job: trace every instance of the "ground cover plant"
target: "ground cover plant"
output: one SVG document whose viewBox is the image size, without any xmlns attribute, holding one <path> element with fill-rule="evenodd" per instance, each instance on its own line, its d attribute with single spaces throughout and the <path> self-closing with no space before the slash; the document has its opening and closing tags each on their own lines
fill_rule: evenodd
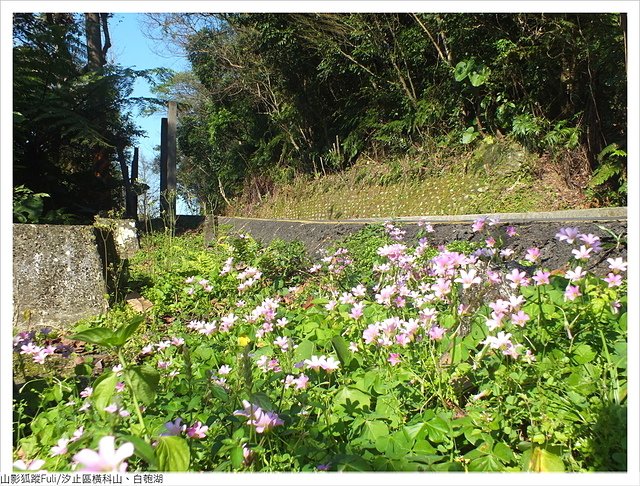
<svg viewBox="0 0 640 486">
<path fill-rule="evenodd" d="M 200 235 L 180 238 L 147 237 L 145 248 L 130 262 L 130 284 L 139 292 L 138 307 L 116 306 L 107 314 L 78 324 L 72 333 L 40 328 L 14 336 L 14 368 L 27 382 L 15 385 L 14 465 L 17 470 L 86 471 L 626 471 L 627 366 L 626 261 L 608 258 L 608 274 L 603 278 L 583 270 L 604 249 L 599 237 L 572 227 L 558 228 L 559 244 L 573 245 L 572 258 L 563 268 L 542 268 L 537 247 L 517 255 L 510 247 L 518 236 L 518 229 L 484 217 L 473 224 L 473 231 L 483 235 L 483 245 L 457 241 L 441 248 L 429 245 L 430 224 L 424 222 L 417 243 L 405 242 L 403 229 L 391 223 L 366 228 L 311 262 L 300 245 L 277 241 L 264 248 L 248 235 L 222 235 L 206 248 Z"/>
</svg>

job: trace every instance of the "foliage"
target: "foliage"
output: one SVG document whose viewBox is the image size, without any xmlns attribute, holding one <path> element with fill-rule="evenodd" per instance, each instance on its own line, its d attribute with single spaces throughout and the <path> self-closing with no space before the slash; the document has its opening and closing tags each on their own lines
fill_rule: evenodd
<svg viewBox="0 0 640 486">
<path fill-rule="evenodd" d="M 83 221 L 90 222 L 94 214 L 110 210 L 122 203 L 123 175 L 114 170 L 120 150 L 124 156 L 140 132 L 132 122 L 130 110 L 136 103 L 145 101 L 130 98 L 135 78 L 143 77 L 151 79 L 155 70 L 137 71 L 109 64 L 98 68 L 88 65 L 83 16 L 79 14 L 16 13 L 14 17 L 13 32 L 13 112 L 14 186 L 26 186 L 36 192 L 50 195 L 44 203 L 44 213 L 61 209 Z"/>
<path fill-rule="evenodd" d="M 598 236 L 582 234 L 578 228 L 561 228 L 556 237 L 560 244 L 572 245 L 574 258 L 562 269 L 546 269 L 531 248 L 524 256 L 506 251 L 518 232 L 482 217 L 471 227 L 489 246 L 452 241 L 445 250 L 430 247 L 425 239 L 410 245 L 403 228 L 392 223 L 367 227 L 309 267 L 298 246 L 276 242 L 265 248 L 248 235 L 224 235 L 205 248 L 200 237 L 149 239 L 132 265 L 141 293 L 154 304 L 144 315 L 116 309 L 105 317 L 79 325 L 66 342 L 77 366 L 67 377 L 45 375 L 16 394 L 14 456 L 49 471 L 70 470 L 81 449 L 96 449 L 106 437 L 115 438 L 128 463 L 103 466 L 138 471 L 553 471 L 626 471 L 627 347 L 626 261 L 608 258 L 610 273 L 603 279 L 583 270 L 602 248 Z M 50 335 L 22 332 L 14 340 L 15 355 L 23 362 L 32 359 L 45 367 L 64 359 Z M 27 410 L 23 396 L 30 391 L 34 410 Z"/>
<path fill-rule="evenodd" d="M 486 139 L 512 136 L 531 151 L 553 154 L 559 150 L 584 147 L 593 170 L 603 164 L 596 156 L 611 142 L 623 148 L 626 137 L 626 73 L 623 14 L 489 14 L 430 13 L 256 14 L 192 14 L 188 17 L 199 27 L 185 38 L 186 29 L 170 15 L 162 25 L 165 30 L 181 35 L 192 65 L 192 76 L 179 75 L 161 87 L 182 101 L 184 120 L 179 144 L 184 153 L 185 184 L 198 193 L 200 200 L 220 211 L 241 192 L 255 203 L 273 191 L 273 181 L 288 168 L 297 173 L 323 175 L 345 169 L 364 156 L 385 161 L 398 155 L 432 153 L 436 147 L 467 147 Z"/>
</svg>

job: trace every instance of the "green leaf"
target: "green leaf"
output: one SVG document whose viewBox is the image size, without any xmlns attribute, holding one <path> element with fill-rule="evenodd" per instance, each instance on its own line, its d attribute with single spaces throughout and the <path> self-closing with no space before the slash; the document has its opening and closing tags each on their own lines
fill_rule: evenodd
<svg viewBox="0 0 640 486">
<path fill-rule="evenodd" d="M 475 64 L 473 60 L 467 60 L 465 61 L 461 61 L 455 66 L 454 71 L 454 79 L 459 82 L 464 80 L 468 75 L 470 71 Z"/>
<path fill-rule="evenodd" d="M 131 335 L 133 335 L 140 325 L 144 320 L 144 316 L 136 316 L 131 319 L 129 323 L 124 325 L 120 327 L 115 331 L 115 335 L 113 341 L 112 339 L 112 344 L 116 346 L 120 346 L 124 345 Z"/>
<path fill-rule="evenodd" d="M 440 416 L 436 416 L 430 420 L 426 422 L 425 429 L 430 440 L 434 443 L 439 443 L 443 441 L 450 434 L 450 430 L 449 423 Z"/>
<path fill-rule="evenodd" d="M 109 347 L 113 345 L 112 341 L 114 337 L 114 332 L 110 329 L 101 327 L 97 327 L 99 328 L 88 329 L 75 334 L 69 338 L 73 340 L 87 342 L 93 344 L 104 346 L 109 346 Z"/>
<path fill-rule="evenodd" d="M 92 397 L 95 409 L 102 413 L 103 413 L 106 406 L 110 405 L 111 399 L 115 392 L 115 387 L 118 378 L 116 374 L 110 371 L 109 370 L 95 380 L 93 387 Z"/>
<path fill-rule="evenodd" d="M 573 353 L 573 357 L 576 363 L 580 364 L 584 364 L 590 362 L 595 358 L 597 353 L 587 344 L 580 344 L 574 348 Z"/>
<path fill-rule="evenodd" d="M 479 135 L 479 133 L 475 131 L 474 127 L 469 127 L 463 132 L 461 142 L 463 144 L 468 144 L 475 140 Z"/>
<path fill-rule="evenodd" d="M 231 449 L 230 457 L 231 455 L 231 462 L 232 466 L 236 469 L 240 468 L 243 464 L 244 460 L 244 455 L 242 446 L 236 446 Z"/>
<path fill-rule="evenodd" d="M 357 389 L 348 387 L 342 387 L 336 393 L 333 400 L 333 409 L 341 411 L 345 411 L 348 413 L 354 413 L 356 412 L 361 413 L 364 411 L 369 411 L 371 396 Z"/>
<path fill-rule="evenodd" d="M 135 450 L 135 454 L 149 464 L 150 466 L 155 467 L 156 465 L 156 457 L 154 448 L 149 444 L 138 436 L 128 435 L 124 435 L 119 437 L 125 441 L 133 443 Z"/>
<path fill-rule="evenodd" d="M 489 78 L 491 71 L 487 66 L 482 66 L 480 70 L 471 72 L 468 76 L 472 86 L 477 87 L 483 85 Z"/>
<path fill-rule="evenodd" d="M 158 443 L 156 447 L 156 455 L 158 463 L 158 467 L 160 471 L 171 472 L 182 472 L 188 470 L 190 461 L 190 449 L 185 439 L 177 436 L 162 436 L 158 438 Z"/>
<path fill-rule="evenodd" d="M 379 420 L 366 420 L 363 424 L 360 437 L 365 441 L 369 441 L 375 443 L 378 437 L 388 437 L 389 431 L 387 425 L 383 422 Z"/>
<path fill-rule="evenodd" d="M 345 340 L 342 336 L 338 335 L 333 337 L 331 341 L 334 348 L 341 363 L 344 368 L 348 368 L 351 362 L 352 358 L 352 354 L 349 350 Z"/>
<path fill-rule="evenodd" d="M 249 400 L 252 404 L 256 405 L 263 409 L 268 410 L 274 410 L 275 406 L 271 400 L 268 395 L 263 392 L 257 392 L 251 394 Z"/>
<path fill-rule="evenodd" d="M 336 456 L 331 460 L 331 463 L 336 465 L 337 471 L 361 471 L 359 472 L 369 471 L 372 469 L 370 464 L 364 459 L 360 456 L 356 455 L 344 454 Z"/>
<path fill-rule="evenodd" d="M 134 366 L 125 370 L 133 392 L 138 399 L 146 405 L 150 405 L 154 401 L 160 378 L 159 372 L 155 369 L 148 365 L 144 365 L 140 366 Z"/>
<path fill-rule="evenodd" d="M 509 446 L 502 442 L 498 442 L 493 449 L 493 455 L 502 461 L 502 462 L 507 463 L 511 462 L 514 458 L 513 452 Z"/>
<path fill-rule="evenodd" d="M 211 386 L 211 391 L 213 396 L 224 402 L 226 402 L 230 399 L 225 389 L 218 385 L 214 384 L 212 385 Z"/>
<path fill-rule="evenodd" d="M 407 437 L 411 440 L 415 440 L 423 429 L 424 427 L 424 422 L 420 422 L 412 425 L 407 425 L 403 427 L 403 429 Z"/>
<path fill-rule="evenodd" d="M 379 436 L 376 440 L 375 445 L 377 450 L 383 453 L 388 457 L 392 459 L 398 459 L 403 458 L 411 451 L 412 441 L 408 441 L 406 436 L 401 429 L 390 436 Z"/>
<path fill-rule="evenodd" d="M 522 464 L 524 472 L 565 472 L 564 463 L 560 457 L 544 449 L 537 447 L 535 447 L 524 452 L 522 456 Z"/>
</svg>

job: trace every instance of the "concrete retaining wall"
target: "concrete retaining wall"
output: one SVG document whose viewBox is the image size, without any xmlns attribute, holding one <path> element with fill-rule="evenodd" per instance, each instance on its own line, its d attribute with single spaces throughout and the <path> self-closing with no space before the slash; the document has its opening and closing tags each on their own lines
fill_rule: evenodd
<svg viewBox="0 0 640 486">
<path fill-rule="evenodd" d="M 558 241 L 554 236 L 560 228 L 570 226 L 579 228 L 582 233 L 600 236 L 605 250 L 590 259 L 587 269 L 606 276 L 607 267 L 606 258 L 622 256 L 626 259 L 626 241 L 627 231 L 626 208 L 607 208 L 601 209 L 566 211 L 543 213 L 446 216 L 433 216 L 425 219 L 433 225 L 434 232 L 428 235 L 428 241 L 433 245 L 440 245 L 456 240 L 480 242 L 485 236 L 472 232 L 471 223 L 480 216 L 497 217 L 501 222 L 503 227 L 509 224 L 517 228 L 518 236 L 505 241 L 522 258 L 529 247 L 541 248 L 541 266 L 551 269 L 561 268 L 569 260 L 573 258 L 570 245 Z M 343 221 L 300 221 L 218 217 L 218 224 L 230 226 L 234 232 L 246 232 L 266 244 L 277 237 L 286 241 L 301 240 L 312 256 L 342 238 L 359 230 L 367 224 L 384 222 L 384 219 L 351 220 Z M 397 218 L 393 221 L 406 231 L 406 239 L 413 243 L 416 239 L 419 218 Z M 208 220 L 204 225 L 205 231 L 213 225 Z"/>
<path fill-rule="evenodd" d="M 102 221 L 99 226 L 13 224 L 13 324 L 17 332 L 36 326 L 68 327 L 79 320 L 101 314 L 108 309 L 106 273 L 110 267 L 131 256 L 138 246 L 134 222 L 119 221 Z"/>
</svg>

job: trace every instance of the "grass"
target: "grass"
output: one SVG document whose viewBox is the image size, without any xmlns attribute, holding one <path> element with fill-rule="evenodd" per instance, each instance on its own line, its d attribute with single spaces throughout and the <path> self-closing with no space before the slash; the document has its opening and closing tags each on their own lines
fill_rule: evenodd
<svg viewBox="0 0 640 486">
<path fill-rule="evenodd" d="M 511 142 L 504 142 L 499 146 L 481 147 L 463 157 L 448 163 L 447 168 L 435 170 L 424 161 L 397 159 L 383 163 L 365 160 L 342 172 L 324 176 L 300 175 L 291 182 L 277 185 L 274 191 L 259 203 L 238 202 L 226 212 L 232 216 L 246 216 L 262 218 L 315 219 L 342 219 L 355 218 L 474 214 L 479 213 L 543 211 L 577 208 L 576 203 L 559 196 L 565 189 L 556 182 L 534 176 L 538 158 Z"/>
</svg>

